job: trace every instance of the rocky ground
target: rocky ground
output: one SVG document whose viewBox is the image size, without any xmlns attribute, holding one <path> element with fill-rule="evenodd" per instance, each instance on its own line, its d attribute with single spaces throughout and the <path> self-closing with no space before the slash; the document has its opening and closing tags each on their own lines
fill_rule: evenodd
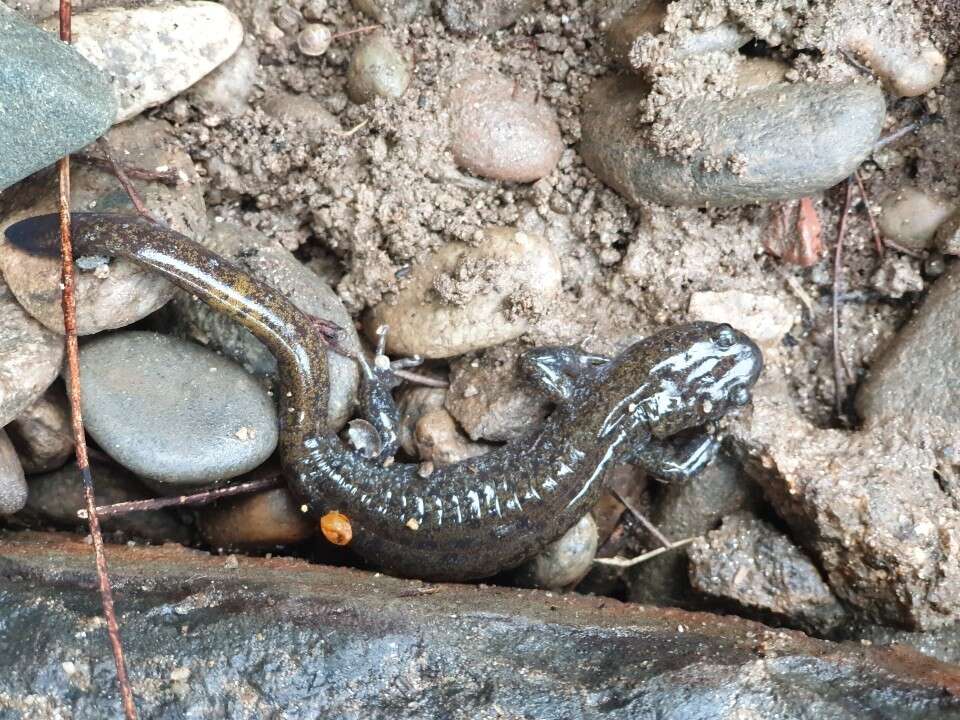
<svg viewBox="0 0 960 720">
<path fill-rule="evenodd" d="M 119 161 L 157 176 L 133 180 L 153 213 L 288 295 L 302 309 L 347 327 L 346 346 L 369 349 L 386 323 L 388 353 L 425 357 L 422 373 L 450 387 L 402 386 L 402 458 L 435 466 L 471 457 L 534 431 L 552 408 L 518 376 L 516 358 L 532 345 L 571 344 L 609 356 L 662 327 L 697 318 L 731 323 L 756 339 L 767 363 L 750 408 L 724 424 L 722 457 L 693 482 L 667 484 L 627 466 L 615 470 L 597 507 L 547 553 L 490 581 L 737 615 L 827 638 L 906 643 L 951 663 L 957 659 L 954 625 L 960 617 L 960 267 L 960 74 L 960 5 L 951 1 L 806 2 L 498 0 L 275 0 L 75 2 L 76 53 L 51 39 L 53 0 L 14 0 L 0 7 L 0 62 L 17 82 L 0 83 L 0 176 L 0 232 L 18 220 L 56 210 L 57 181 L 45 166 L 74 150 L 73 208 L 128 212 L 132 205 L 89 143 L 104 132 Z M 78 277 L 83 403 L 102 503 L 165 495 L 276 472 L 275 360 L 254 337 L 166 282 L 121 259 L 83 258 Z M 82 530 L 65 395 L 57 260 L 34 256 L 0 239 L 0 521 L 12 531 L 37 527 Z M 357 565 L 357 559 L 325 542 L 282 488 L 204 508 L 118 516 L 105 522 L 112 541 L 175 542 L 211 551 L 291 555 L 314 562 Z M 818 717 L 882 716 L 891 702 L 927 718 L 953 710 L 898 689 L 899 669 L 877 705 L 833 706 Z M 352 361 L 332 354 L 330 422 L 340 428 L 352 417 L 358 375 Z M 644 679 L 584 702 L 573 714 L 625 712 L 656 683 L 684 684 L 643 671 Z M 6 573 L 5 606 L 39 608 L 42 580 L 66 587 L 48 570 Z M 791 663 L 818 698 L 814 654 L 836 652 L 848 679 L 879 661 L 818 645 Z M 757 688 L 779 686 L 784 675 L 750 651 L 724 669 L 750 667 Z M 594 560 L 636 557 L 661 546 L 640 516 L 683 545 L 631 568 Z M 694 717 L 713 701 L 733 718 L 767 711 L 717 696 L 673 717 Z M 168 598 L 143 595 L 132 581 L 118 591 L 155 618 Z M 155 717 L 168 717 L 192 686 L 185 678 L 165 701 L 154 695 Z M 461 692 L 423 671 L 403 681 L 443 694 Z M 170 573 L 185 575 L 194 555 L 164 555 Z M 41 701 L 63 708 L 77 700 L 62 687 Z M 2 704 L 35 681 L 20 678 L 0 690 Z M 802 692 L 784 718 L 812 713 Z M 493 603 L 510 592 L 481 590 L 476 604 Z M 841 262 L 834 266 L 841 215 L 845 216 Z M 450 639 L 403 636 L 404 647 Z M 651 633 L 663 643 L 680 642 L 664 626 Z M 702 639 L 690 652 L 727 653 Z M 559 620 L 557 644 L 576 633 Z M 444 605 L 417 597 L 427 616 Z M 565 698 L 580 680 L 556 680 Z M 743 628 L 737 621 L 708 619 L 718 627 Z M 292 626 L 316 620 L 290 612 Z M 865 697 L 876 680 L 859 679 Z M 839 334 L 833 333 L 836 288 Z"/>
</svg>

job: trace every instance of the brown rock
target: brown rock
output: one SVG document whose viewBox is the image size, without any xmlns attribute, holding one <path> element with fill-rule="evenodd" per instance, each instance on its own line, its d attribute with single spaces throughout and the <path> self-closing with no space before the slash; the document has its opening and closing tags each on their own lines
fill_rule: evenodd
<svg viewBox="0 0 960 720">
<path fill-rule="evenodd" d="M 416 424 L 415 439 L 419 456 L 422 460 L 431 462 L 438 467 L 481 455 L 490 450 L 492 446 L 470 442 L 458 429 L 453 419 L 447 411 L 441 408 L 423 415 Z"/>
<path fill-rule="evenodd" d="M 558 163 L 564 147 L 554 112 L 547 103 L 528 90 L 522 88 L 514 81 L 493 73 L 472 75 L 455 86 L 449 97 L 451 128 L 451 150 L 458 165 L 482 177 L 513 182 L 533 182 L 551 173 Z"/>
<path fill-rule="evenodd" d="M 228 499 L 220 502 L 213 508 L 205 509 L 199 516 L 199 529 L 209 544 L 215 548 L 234 549 L 264 548 L 298 543 L 317 533 L 317 526 L 304 514 L 284 487 L 256 494 Z"/>
<path fill-rule="evenodd" d="M 453 32 L 464 35 L 473 36 L 488 34 L 512 25 L 523 15 L 534 11 L 544 5 L 544 0 L 444 0 L 440 14 L 445 26 Z"/>
</svg>

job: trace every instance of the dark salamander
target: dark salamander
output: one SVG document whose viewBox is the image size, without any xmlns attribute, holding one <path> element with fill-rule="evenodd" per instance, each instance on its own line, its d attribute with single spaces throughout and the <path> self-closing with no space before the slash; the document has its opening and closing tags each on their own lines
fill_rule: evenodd
<svg viewBox="0 0 960 720">
<path fill-rule="evenodd" d="M 629 461 L 665 478 L 685 478 L 702 468 L 716 453 L 717 441 L 705 433 L 687 434 L 717 420 L 733 408 L 747 404 L 762 366 L 761 352 L 750 339 L 727 325 L 701 322 L 672 327 L 635 344 L 613 359 L 587 355 L 571 348 L 543 348 L 530 351 L 521 360 L 523 371 L 556 402 L 556 408 L 538 432 L 479 457 L 438 468 L 424 477 L 416 464 L 390 463 L 384 455 L 369 459 L 350 449 L 325 426 L 328 391 L 327 341 L 317 322 L 272 289 L 178 233 L 137 218 L 111 214 L 77 214 L 72 217 L 76 253 L 122 256 L 160 273 L 215 308 L 240 322 L 269 347 L 278 360 L 281 383 L 281 455 L 290 489 L 316 518 L 335 510 L 347 515 L 353 527 L 352 547 L 366 559 L 392 573 L 436 580 L 458 580 L 486 577 L 521 563 L 559 536 L 596 503 L 604 475 L 611 466 Z M 58 253 L 59 233 L 56 215 L 17 222 L 6 230 L 8 241 L 33 253 Z M 371 422 L 389 433 L 394 410 L 378 374 L 367 368 L 362 393 Z"/>
</svg>

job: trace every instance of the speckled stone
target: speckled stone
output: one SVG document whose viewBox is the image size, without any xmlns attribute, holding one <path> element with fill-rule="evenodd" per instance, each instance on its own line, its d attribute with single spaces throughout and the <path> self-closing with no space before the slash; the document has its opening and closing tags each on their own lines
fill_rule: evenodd
<svg viewBox="0 0 960 720">
<path fill-rule="evenodd" d="M 140 167 L 153 168 L 164 166 L 178 173 L 183 180 L 174 187 L 157 182 L 133 181 L 151 211 L 175 230 L 193 238 L 202 238 L 206 232 L 207 222 L 202 190 L 191 160 L 165 121 L 139 118 L 114 127 L 107 136 L 116 154 L 127 162 Z M 1 233 L 10 225 L 31 216 L 57 212 L 58 183 L 55 173 L 44 173 L 28 180 L 7 191 L 0 200 L 0 269 L 20 304 L 46 327 L 59 333 L 63 332 L 60 287 L 60 261 L 58 257 L 35 257 L 6 243 Z M 77 277 L 77 321 L 79 334 L 83 335 L 126 326 L 157 310 L 173 296 L 173 286 L 160 276 L 130 261 L 115 259 L 108 262 L 79 263 Z M 74 210 L 133 213 L 132 204 L 111 173 L 88 164 L 75 163 L 72 172 L 71 192 Z"/>
<path fill-rule="evenodd" d="M 448 29 L 455 33 L 470 36 L 476 36 L 491 33 L 514 24 L 522 15 L 536 11 L 544 5 L 544 0 L 444 0 L 440 9 L 441 18 Z"/>
<path fill-rule="evenodd" d="M 219 3 L 194 0 L 129 8 L 109 7 L 73 13 L 74 48 L 109 76 L 119 105 L 117 122 L 130 119 L 146 109 L 166 102 L 194 84 L 232 55 L 243 40 L 243 28 L 238 16 Z M 58 18 L 52 18 L 41 23 L 43 28 L 53 31 L 58 25 Z"/>
<path fill-rule="evenodd" d="M 146 332 L 127 331 L 98 337 L 82 347 L 80 361 L 83 413 L 88 431 L 109 455 L 162 492 L 176 493 L 188 488 L 231 478 L 259 466 L 273 451 L 279 438 L 275 405 L 258 381 L 233 362 L 195 344 L 172 337 Z"/>
<path fill-rule="evenodd" d="M 0 190 L 5 188 L 93 141 L 108 129 L 116 117 L 117 107 L 108 78 L 74 49 L 25 21 L 0 3 Z"/>
<path fill-rule="evenodd" d="M 4 431 L 0 428 L 0 516 L 16 513 L 23 508 L 27 499 L 27 489 L 23 471 L 14 448 Z"/>
<path fill-rule="evenodd" d="M 459 242 L 448 243 L 426 257 L 413 268 L 409 281 L 395 297 L 383 300 L 368 314 L 365 324 L 368 337 L 375 340 L 377 327 L 388 325 L 387 350 L 395 355 L 418 355 L 429 358 L 453 357 L 470 351 L 500 344 L 519 337 L 532 325 L 523 312 L 515 313 L 510 309 L 515 302 L 529 303 L 545 310 L 559 290 L 562 278 L 559 258 L 549 243 L 540 237 L 511 228 L 492 227 L 485 230 L 485 237 L 475 246 Z M 475 272 L 481 277 L 487 270 L 496 277 L 477 282 L 476 290 L 452 301 L 444 299 L 436 290 L 437 284 L 450 279 L 455 283 Z"/>
<path fill-rule="evenodd" d="M 0 278 L 0 428 L 8 424 L 45 392 L 58 375 L 64 350 L 62 338 L 42 326 L 21 308 L 4 282 Z"/>
<path fill-rule="evenodd" d="M 267 239 L 255 230 L 224 222 L 214 222 L 203 244 L 212 251 L 236 263 L 254 277 L 273 287 L 304 312 L 336 323 L 344 330 L 341 343 L 352 352 L 360 352 L 360 341 L 353 322 L 336 293 L 320 278 L 288 251 Z M 169 310 L 175 331 L 223 353 L 241 364 L 254 374 L 275 378 L 277 371 L 276 360 L 266 347 L 242 326 L 183 291 L 178 289 Z M 359 377 L 355 362 L 331 350 L 327 355 L 331 370 L 328 418 L 333 427 L 339 428 L 348 420 L 353 408 Z"/>
<path fill-rule="evenodd" d="M 581 154 L 589 169 L 633 204 L 646 200 L 666 205 L 707 206 L 730 206 L 806 196 L 825 189 L 848 177 L 871 152 L 886 117 L 883 91 L 876 84 L 778 84 L 729 99 L 695 99 L 678 106 L 671 121 L 698 139 L 691 156 L 682 160 L 659 154 L 636 119 L 647 89 L 641 80 L 627 77 L 610 77 L 596 81 L 583 102 Z M 720 162 L 719 169 L 706 169 L 707 162 Z"/>
<path fill-rule="evenodd" d="M 520 583 L 547 589 L 560 589 L 577 582 L 589 571 L 597 550 L 598 542 L 598 527 L 592 516 L 588 513 L 558 539 L 550 544 L 539 554 L 516 571 Z"/>
</svg>

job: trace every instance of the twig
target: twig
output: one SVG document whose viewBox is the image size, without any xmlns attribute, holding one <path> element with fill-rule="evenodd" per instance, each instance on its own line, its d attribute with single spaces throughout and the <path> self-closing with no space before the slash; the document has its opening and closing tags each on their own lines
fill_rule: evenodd
<svg viewBox="0 0 960 720">
<path fill-rule="evenodd" d="M 226 497 L 269 490 L 281 486 L 281 479 L 275 475 L 273 477 L 258 479 L 188 495 L 183 495 L 176 497 L 166 497 L 124 502 L 95 508 L 97 515 L 101 518 L 124 514 L 132 512 L 157 510 L 169 507 L 181 507 L 207 504 Z M 88 510 L 78 510 L 77 515 L 82 519 L 87 518 Z"/>
<path fill-rule="evenodd" d="M 595 558 L 594 563 L 601 564 L 615 567 L 626 568 L 640 564 L 660 555 L 670 551 L 688 545 L 698 538 L 696 537 L 690 537 L 674 542 L 668 547 L 661 547 L 635 557 L 631 558 L 616 557 L 612 558 Z"/>
<path fill-rule="evenodd" d="M 445 381 L 437 379 L 407 370 L 401 369 L 392 369 L 391 373 L 397 377 L 412 383 L 424 386 L 445 389 L 450 385 Z"/>
<path fill-rule="evenodd" d="M 98 517 L 96 513 L 93 480 L 89 464 L 81 411 L 81 393 L 79 376 L 78 341 L 76 319 L 75 279 L 71 233 L 70 196 L 70 155 L 59 160 L 59 213 L 61 236 L 62 274 L 62 304 L 65 332 L 71 419 L 78 468 L 82 479 L 84 499 L 89 514 L 88 523 L 93 544 L 100 596 L 109 639 L 114 657 L 118 684 L 125 716 L 129 720 L 136 720 L 137 714 L 131 686 L 128 677 L 115 609 Z M 60 0 L 59 13 L 60 39 L 66 43 L 71 43 L 72 0 Z"/>
<path fill-rule="evenodd" d="M 335 33 L 330 36 L 330 41 L 337 39 L 360 33 L 368 32 L 379 28 L 381 25 L 372 25 L 364 26 L 346 31 Z"/>
<path fill-rule="evenodd" d="M 843 362 L 840 346 L 840 308 L 839 297 L 841 292 L 843 243 L 846 230 L 846 223 L 852 198 L 853 178 L 849 177 L 846 182 L 844 202 L 839 220 L 835 250 L 832 307 L 832 329 L 835 394 L 834 404 L 836 416 L 842 420 L 842 404 L 845 393 L 845 388 L 842 376 Z"/>
<path fill-rule="evenodd" d="M 870 226 L 878 256 L 882 258 L 884 255 L 884 239 L 877 224 L 870 205 L 869 197 L 866 191 L 859 168 L 854 174 L 865 209 Z"/>
<path fill-rule="evenodd" d="M 72 157 L 78 161 L 114 172 L 117 166 L 121 167 L 123 171 L 129 178 L 146 181 L 159 182 L 172 187 L 178 185 L 181 179 L 177 171 L 172 169 L 164 171 L 151 170 L 126 163 L 113 162 L 108 158 L 86 153 L 77 153 Z"/>
<path fill-rule="evenodd" d="M 885 246 L 914 258 L 919 259 L 925 259 L 926 255 L 922 252 L 911 249 L 901 245 L 889 239 L 885 239 L 884 242 Z"/>
<path fill-rule="evenodd" d="M 872 153 L 898 140 L 908 134 L 912 132 L 918 131 L 927 125 L 943 120 L 937 115 L 931 113 L 920 118 L 897 129 L 878 139 L 872 149 Z"/>
<path fill-rule="evenodd" d="M 612 493 L 631 513 L 655 538 L 663 547 L 668 548 L 672 547 L 672 542 L 642 513 L 634 507 L 630 501 L 620 494 L 617 490 L 610 488 Z"/>
<path fill-rule="evenodd" d="M 100 138 L 99 142 L 100 146 L 118 181 L 130 199 L 136 210 L 140 215 L 153 224 L 159 224 L 158 220 L 148 209 L 139 193 L 122 167 L 115 159 L 113 155 L 112 150 L 106 138 Z"/>
<path fill-rule="evenodd" d="M 349 138 L 358 132 L 369 123 L 369 119 L 365 119 L 349 130 L 345 131 L 339 130 L 330 130 L 333 134 L 341 138 Z"/>
</svg>

